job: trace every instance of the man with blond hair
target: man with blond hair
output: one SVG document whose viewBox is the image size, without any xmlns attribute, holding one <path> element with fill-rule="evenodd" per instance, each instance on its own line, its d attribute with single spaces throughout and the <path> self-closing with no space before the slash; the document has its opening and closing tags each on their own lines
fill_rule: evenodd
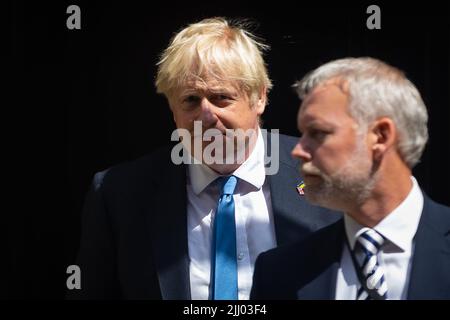
<svg viewBox="0 0 450 320">
<path fill-rule="evenodd" d="M 348 58 L 330 62 L 316 69 L 295 85 L 302 102 L 298 115 L 298 128 L 303 134 L 291 154 L 300 160 L 305 182 L 305 196 L 311 203 L 344 212 L 344 218 L 300 242 L 261 254 L 256 263 L 252 299 L 340 299 L 356 300 L 450 299 L 450 208 L 435 203 L 424 194 L 411 172 L 420 159 L 428 138 L 427 123 L 427 110 L 417 89 L 400 70 L 372 58 Z"/>
<path fill-rule="evenodd" d="M 339 214 L 308 204 L 299 194 L 297 186 L 301 178 L 296 168 L 299 164 L 289 155 L 296 138 L 275 134 L 263 134 L 259 119 L 264 111 L 271 86 L 262 54 L 267 47 L 238 23 L 231 23 L 222 18 L 212 18 L 190 25 L 175 35 L 161 56 L 156 81 L 157 91 L 166 97 L 178 131 L 172 136 L 182 140 L 179 144 L 162 149 L 138 160 L 111 168 L 96 174 L 92 188 L 87 197 L 83 217 L 83 228 L 78 264 L 81 269 L 81 290 L 74 291 L 73 296 L 84 298 L 167 299 L 249 299 L 254 263 L 260 253 L 279 245 L 303 238 L 313 231 L 335 221 Z M 271 161 L 267 162 L 267 150 L 271 150 Z"/>
</svg>

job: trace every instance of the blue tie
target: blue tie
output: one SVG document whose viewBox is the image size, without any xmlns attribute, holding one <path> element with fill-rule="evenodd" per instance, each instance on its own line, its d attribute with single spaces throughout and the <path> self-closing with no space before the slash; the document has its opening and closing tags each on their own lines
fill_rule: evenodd
<svg viewBox="0 0 450 320">
<path fill-rule="evenodd" d="M 236 251 L 236 239 L 235 216 L 235 208 L 233 195 L 237 182 L 237 178 L 233 176 L 219 178 L 219 182 L 221 185 L 221 192 L 214 221 L 214 225 L 212 249 L 212 260 L 211 264 L 212 276 L 212 291 L 211 298 L 214 300 L 238 300 L 238 294 L 237 266 Z"/>
<path fill-rule="evenodd" d="M 387 285 L 385 280 L 384 271 L 378 263 L 377 256 L 378 252 L 384 243 L 384 238 L 376 230 L 367 228 L 369 229 L 358 237 L 355 247 L 355 251 L 358 255 L 360 264 L 361 271 L 365 284 L 361 286 L 357 293 L 357 300 L 372 300 L 370 299 L 385 300 L 387 297 Z"/>
</svg>

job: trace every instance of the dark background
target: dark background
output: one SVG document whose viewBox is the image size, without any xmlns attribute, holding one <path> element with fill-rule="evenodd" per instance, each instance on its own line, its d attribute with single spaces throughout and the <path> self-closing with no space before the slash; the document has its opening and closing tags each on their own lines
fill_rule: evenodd
<svg viewBox="0 0 450 320">
<path fill-rule="evenodd" d="M 3 13 L 10 46 L 1 53 L 4 69 L 12 88 L 5 93 L 12 96 L 3 121 L 8 128 L 7 140 L 12 141 L 11 165 L 4 166 L 4 172 L 13 176 L 11 187 L 14 191 L 8 200 L 14 203 L 2 216 L 7 217 L 6 264 L 6 298 L 57 299 L 64 298 L 67 265 L 74 264 L 80 233 L 80 216 L 83 200 L 94 173 L 115 164 L 137 158 L 168 142 L 174 126 L 164 97 L 157 95 L 153 84 L 158 56 L 174 33 L 189 23 L 213 16 L 253 18 L 260 24 L 253 32 L 265 39 L 272 49 L 265 56 L 274 85 L 263 119 L 265 128 L 277 128 L 284 134 L 297 135 L 295 119 L 299 102 L 290 85 L 310 70 L 329 60 L 350 56 L 373 56 L 403 69 L 421 93 L 429 110 L 429 127 L 430 139 L 420 164 L 413 171 L 425 192 L 434 200 L 450 206 L 449 180 L 450 176 L 450 16 L 449 5 L 443 1 L 415 3 L 410 1 L 390 3 L 380 1 L 338 4 L 311 1 L 252 3 L 200 1 L 134 3 L 130 1 L 116 3 L 84 1 L 45 3 L 16 1 L 5 3 Z M 81 7 L 81 30 L 67 30 L 66 25 L 66 7 L 75 3 Z M 375 3 L 381 7 L 381 30 L 367 30 L 366 25 L 366 7 Z"/>
</svg>

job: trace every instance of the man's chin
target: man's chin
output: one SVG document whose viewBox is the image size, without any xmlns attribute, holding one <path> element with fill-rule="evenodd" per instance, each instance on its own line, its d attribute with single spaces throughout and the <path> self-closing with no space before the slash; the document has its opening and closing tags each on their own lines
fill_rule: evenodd
<svg viewBox="0 0 450 320">
<path fill-rule="evenodd" d="M 236 170 L 240 165 L 241 164 L 232 163 L 234 164 L 221 164 L 213 163 L 211 164 L 206 164 L 209 168 L 218 173 L 222 175 L 226 175 L 230 174 Z"/>
<path fill-rule="evenodd" d="M 316 187 L 320 186 L 323 182 L 323 180 L 321 176 L 317 175 L 304 175 L 303 179 L 306 186 Z"/>
<path fill-rule="evenodd" d="M 331 209 L 340 209 L 341 207 L 340 202 L 342 201 L 338 195 L 334 194 L 333 190 L 327 189 L 329 188 L 324 187 L 323 183 L 319 183 L 307 185 L 305 181 L 306 186 L 305 189 L 305 196 L 306 200 L 312 204 Z"/>
</svg>

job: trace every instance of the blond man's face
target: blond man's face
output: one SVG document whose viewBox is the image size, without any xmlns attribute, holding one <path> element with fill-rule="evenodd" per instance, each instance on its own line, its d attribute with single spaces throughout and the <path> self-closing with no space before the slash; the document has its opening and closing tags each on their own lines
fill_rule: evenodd
<svg viewBox="0 0 450 320">
<path fill-rule="evenodd" d="M 235 86 L 228 82 L 221 82 L 211 79 L 205 81 L 199 80 L 188 81 L 185 85 L 175 90 L 169 99 L 170 106 L 174 120 L 178 129 L 187 129 L 191 134 L 192 139 L 191 146 L 193 146 L 195 137 L 194 130 L 194 121 L 200 121 L 203 131 L 210 129 L 217 129 L 225 137 L 226 129 L 241 129 L 245 131 L 252 128 L 256 133 L 259 127 L 258 120 L 260 115 L 264 112 L 265 104 L 265 97 L 258 100 L 252 105 L 247 94 L 240 90 Z M 202 141 L 202 147 L 203 149 L 213 141 Z"/>
</svg>

